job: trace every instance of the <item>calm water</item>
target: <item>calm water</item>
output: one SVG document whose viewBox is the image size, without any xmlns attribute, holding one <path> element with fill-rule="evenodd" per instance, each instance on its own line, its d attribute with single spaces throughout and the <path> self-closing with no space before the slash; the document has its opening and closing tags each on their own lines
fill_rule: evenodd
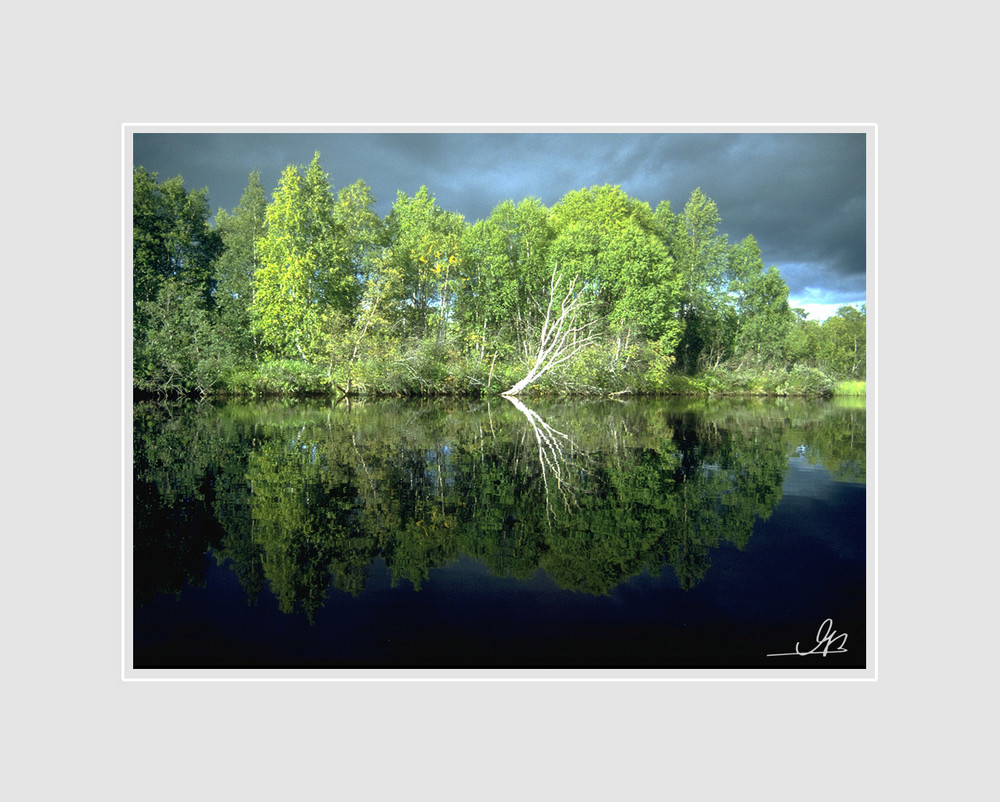
<svg viewBox="0 0 1000 802">
<path fill-rule="evenodd" d="M 863 402 L 768 400 L 725 402 L 650 400 L 516 403 L 500 401 L 227 404 L 143 403 L 134 405 L 133 667 L 681 668 L 857 668 L 866 666 L 865 408 Z M 825 619 L 833 620 L 826 655 L 767 656 L 817 648 L 817 631 Z"/>
</svg>

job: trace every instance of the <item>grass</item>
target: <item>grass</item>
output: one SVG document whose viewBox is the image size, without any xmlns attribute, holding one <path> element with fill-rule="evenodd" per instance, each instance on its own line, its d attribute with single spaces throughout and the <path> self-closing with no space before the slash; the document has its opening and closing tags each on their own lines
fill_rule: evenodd
<svg viewBox="0 0 1000 802">
<path fill-rule="evenodd" d="M 830 397 L 833 393 L 834 382 L 819 370 L 802 366 L 797 366 L 790 370 L 773 369 L 730 371 L 723 369 L 711 369 L 694 376 L 670 375 L 656 387 L 650 388 L 655 392 L 677 395 L 720 396 L 773 396 Z"/>
<path fill-rule="evenodd" d="M 866 393 L 866 381 L 844 380 L 835 383 L 833 390 L 834 396 L 856 396 L 865 397 Z"/>
</svg>

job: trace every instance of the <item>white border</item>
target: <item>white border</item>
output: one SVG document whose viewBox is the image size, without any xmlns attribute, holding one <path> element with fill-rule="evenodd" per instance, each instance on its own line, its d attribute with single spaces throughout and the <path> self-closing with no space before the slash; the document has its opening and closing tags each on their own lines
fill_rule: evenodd
<svg viewBox="0 0 1000 802">
<path fill-rule="evenodd" d="M 613 682 L 874 682 L 878 680 L 877 595 L 877 220 L 877 125 L 873 123 L 787 124 L 778 123 L 602 124 L 560 124 L 462 123 L 439 125 L 393 123 L 307 124 L 239 123 L 123 123 L 121 127 L 121 226 L 122 395 L 121 622 L 121 678 L 123 682 L 424 682 L 428 683 Z M 196 669 L 156 670 L 131 668 L 131 638 L 132 608 L 127 595 L 131 588 L 130 562 L 125 559 L 131 544 L 131 497 L 126 484 L 131 472 L 131 251 L 132 135 L 138 133 L 391 133 L 412 133 L 723 133 L 864 133 L 866 137 L 866 193 L 868 342 L 866 512 L 866 655 L 868 666 L 864 669 L 516 669 L 430 670 L 418 669 Z"/>
</svg>

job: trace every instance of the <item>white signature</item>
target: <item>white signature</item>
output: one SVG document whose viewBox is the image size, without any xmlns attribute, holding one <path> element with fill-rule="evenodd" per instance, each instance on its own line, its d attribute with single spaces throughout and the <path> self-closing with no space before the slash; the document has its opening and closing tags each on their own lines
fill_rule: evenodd
<svg viewBox="0 0 1000 802">
<path fill-rule="evenodd" d="M 833 628 L 832 619 L 828 618 L 819 627 L 816 638 L 816 646 L 809 651 L 802 652 L 797 641 L 794 652 L 768 654 L 767 657 L 780 656 L 804 656 L 818 654 L 825 657 L 829 654 L 838 654 L 847 652 L 845 645 L 848 637 L 846 633 L 837 633 Z"/>
</svg>

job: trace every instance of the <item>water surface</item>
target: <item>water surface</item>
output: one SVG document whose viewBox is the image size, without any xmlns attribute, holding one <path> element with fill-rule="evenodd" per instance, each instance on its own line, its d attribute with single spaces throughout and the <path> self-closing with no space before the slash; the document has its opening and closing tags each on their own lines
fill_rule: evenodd
<svg viewBox="0 0 1000 802">
<path fill-rule="evenodd" d="M 857 668 L 865 666 L 865 411 L 863 403 L 782 399 L 726 401 L 499 401 L 418 402 L 140 403 L 134 406 L 134 499 L 132 545 L 132 647 L 134 668 L 392 667 L 411 668 Z M 848 638 L 839 653 L 769 658 L 773 654 L 815 648 L 817 629 L 826 618 Z"/>
</svg>

